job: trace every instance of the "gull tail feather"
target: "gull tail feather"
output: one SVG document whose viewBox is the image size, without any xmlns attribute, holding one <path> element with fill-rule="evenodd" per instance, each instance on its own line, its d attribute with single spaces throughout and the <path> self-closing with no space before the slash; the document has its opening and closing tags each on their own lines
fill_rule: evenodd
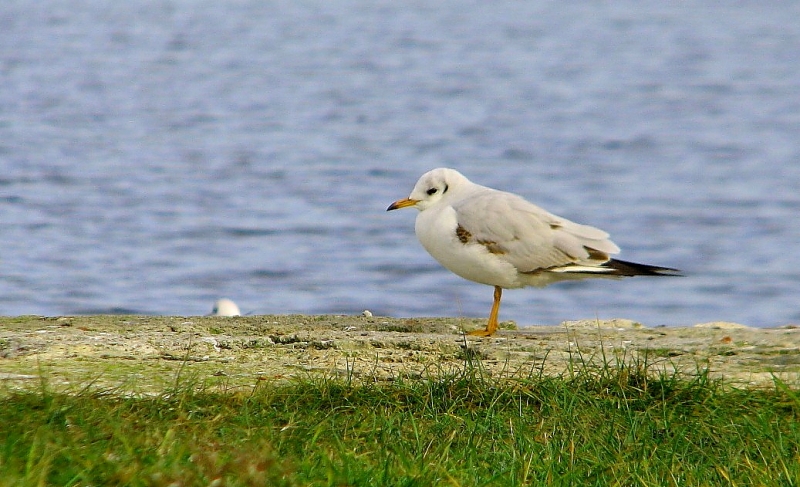
<svg viewBox="0 0 800 487">
<path fill-rule="evenodd" d="M 572 264 L 548 269 L 549 272 L 573 276 L 577 278 L 581 276 L 589 277 L 590 275 L 594 275 L 598 277 L 619 277 L 642 276 L 682 276 L 681 270 L 666 267 L 654 266 L 615 259 L 611 259 L 599 265 L 590 265 Z"/>
<path fill-rule="evenodd" d="M 677 269 L 636 263 L 632 262 L 615 259 L 611 259 L 600 267 L 608 269 L 612 275 L 619 276 L 682 276 L 681 271 Z"/>
</svg>

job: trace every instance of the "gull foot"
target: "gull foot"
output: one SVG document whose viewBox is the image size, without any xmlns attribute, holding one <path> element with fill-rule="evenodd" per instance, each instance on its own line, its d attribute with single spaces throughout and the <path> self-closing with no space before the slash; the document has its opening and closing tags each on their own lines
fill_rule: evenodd
<svg viewBox="0 0 800 487">
<path fill-rule="evenodd" d="M 466 334 L 472 336 L 485 337 L 489 337 L 493 335 L 495 331 L 494 330 L 492 331 L 484 329 L 485 330 L 475 330 L 467 332 Z"/>
</svg>

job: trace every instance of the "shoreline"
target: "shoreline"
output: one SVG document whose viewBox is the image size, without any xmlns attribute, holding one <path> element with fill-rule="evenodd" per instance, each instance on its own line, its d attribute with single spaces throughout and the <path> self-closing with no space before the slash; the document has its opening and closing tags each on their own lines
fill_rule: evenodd
<svg viewBox="0 0 800 487">
<path fill-rule="evenodd" d="M 484 319 L 448 318 L 396 318 L 356 315 L 268 315 L 233 317 L 201 317 L 90 315 L 85 316 L 43 317 L 36 316 L 0 317 L 0 384 L 7 391 L 40 387 L 43 380 L 55 391 L 75 391 L 91 383 L 94 388 L 145 394 L 159 393 L 182 377 L 202 385 L 232 390 L 250 389 L 261 381 L 280 381 L 317 375 L 375 381 L 414 379 L 460 370 L 468 360 L 478 364 L 490 377 L 508 378 L 563 374 L 576 364 L 588 366 L 644 364 L 651 372 L 678 372 L 688 376 L 707 369 L 709 375 L 738 387 L 772 386 L 776 378 L 791 386 L 800 385 L 800 327 L 756 328 L 721 322 L 685 327 L 650 328 L 625 319 L 564 322 L 560 325 L 501 330 L 489 339 L 466 336 L 461 331 L 484 327 Z"/>
</svg>

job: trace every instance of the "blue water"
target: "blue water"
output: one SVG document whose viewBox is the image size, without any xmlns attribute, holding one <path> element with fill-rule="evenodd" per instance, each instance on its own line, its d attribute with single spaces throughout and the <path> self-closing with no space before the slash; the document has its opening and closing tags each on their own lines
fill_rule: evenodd
<svg viewBox="0 0 800 487">
<path fill-rule="evenodd" d="M 407 196 L 420 174 L 436 166 L 453 166 L 478 183 L 519 193 L 556 214 L 607 230 L 623 250 L 619 258 L 683 269 L 688 277 L 584 282 L 505 292 L 500 316 L 525 326 L 585 318 L 630 318 L 649 325 L 686 325 L 723 319 L 761 327 L 800 322 L 800 21 L 800 2 L 680 2 L 499 2 L 195 1 L 72 2 L 5 0 L 0 11 L 0 315 L 52 315 L 117 312 L 184 315 L 206 314 L 217 297 L 232 297 L 246 313 L 358 313 L 365 309 L 392 316 L 487 316 L 492 288 L 462 280 L 443 269 L 425 253 L 413 234 L 414 209 L 385 213 L 390 202 Z"/>
</svg>

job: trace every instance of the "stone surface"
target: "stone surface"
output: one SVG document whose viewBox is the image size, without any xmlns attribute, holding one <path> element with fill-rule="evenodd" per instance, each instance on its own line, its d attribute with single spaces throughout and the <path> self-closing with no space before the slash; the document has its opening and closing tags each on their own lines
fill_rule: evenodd
<svg viewBox="0 0 800 487">
<path fill-rule="evenodd" d="M 689 376 L 702 369 L 737 386 L 769 386 L 776 377 L 790 385 L 800 385 L 800 327 L 761 329 L 716 324 L 681 328 L 650 328 L 629 320 L 589 320 L 515 330 L 503 329 L 490 339 L 465 336 L 462 331 L 483 327 L 483 320 L 448 318 L 399 319 L 359 315 L 354 316 L 300 315 L 226 317 L 158 317 L 150 316 L 0 317 L 0 382 L 7 390 L 35 387 L 43 380 L 56 390 L 78 390 L 88 384 L 113 391 L 156 393 L 184 379 L 201 385 L 229 389 L 252 388 L 262 381 L 281 381 L 316 375 L 383 381 L 434 376 L 477 364 L 492 377 L 527 377 L 540 374 L 564 374 L 578 366 L 598 367 L 635 363 L 644 364 L 653 373 L 678 371 Z"/>
</svg>

